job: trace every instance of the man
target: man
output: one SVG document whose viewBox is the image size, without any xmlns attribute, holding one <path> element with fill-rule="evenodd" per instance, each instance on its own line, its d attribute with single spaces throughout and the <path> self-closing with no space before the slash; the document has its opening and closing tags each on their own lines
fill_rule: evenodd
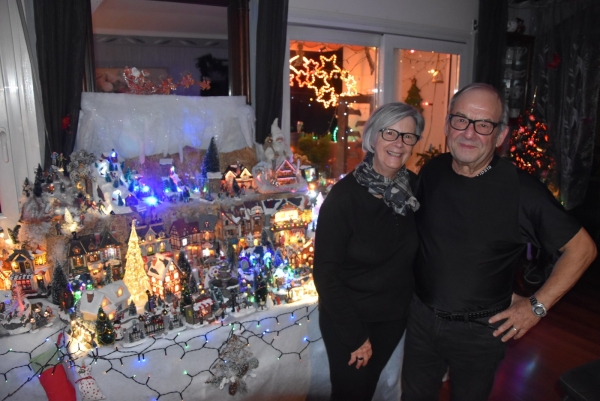
<svg viewBox="0 0 600 401">
<path fill-rule="evenodd" d="M 445 131 L 450 152 L 433 159 L 421 170 L 416 195 L 421 205 L 417 218 L 421 244 L 415 268 L 415 294 L 411 306 L 407 331 L 402 382 L 404 401 L 437 401 L 444 374 L 449 370 L 452 401 L 481 401 L 487 399 L 492 389 L 496 369 L 504 357 L 507 341 L 522 338 L 576 282 L 596 256 L 595 245 L 585 230 L 567 214 L 546 188 L 536 179 L 516 169 L 510 162 L 495 156 L 495 148 L 503 142 L 507 134 L 507 108 L 500 95 L 493 87 L 485 84 L 472 84 L 457 92 L 451 101 Z M 530 298 L 518 296 L 512 292 L 516 261 L 529 242 L 551 253 L 563 252 L 545 284 Z"/>
</svg>

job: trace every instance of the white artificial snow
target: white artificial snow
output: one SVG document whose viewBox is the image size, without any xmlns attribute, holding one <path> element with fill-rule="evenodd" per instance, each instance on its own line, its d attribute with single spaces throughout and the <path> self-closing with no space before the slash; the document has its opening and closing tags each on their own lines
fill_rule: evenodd
<svg viewBox="0 0 600 401">
<path fill-rule="evenodd" d="M 296 354 L 284 355 L 278 360 L 281 352 L 298 352 L 306 346 L 305 337 L 314 341 L 321 337 L 318 321 L 318 309 L 311 313 L 309 321 L 300 318 L 306 315 L 305 305 L 312 311 L 315 306 L 316 297 L 290 304 L 277 306 L 245 316 L 227 316 L 223 328 L 218 322 L 197 328 L 189 327 L 178 335 L 175 330 L 167 332 L 152 345 L 152 340 L 148 338 L 140 344 L 126 349 L 123 341 L 117 341 L 114 346 L 99 347 L 99 355 L 124 356 L 131 352 L 144 352 L 145 361 L 138 362 L 136 357 L 123 359 L 123 367 L 113 361 L 113 367 L 130 376 L 134 375 L 143 384 L 149 376 L 149 386 L 163 393 L 183 390 L 191 380 L 184 372 L 193 375 L 208 368 L 217 356 L 217 350 L 208 348 L 186 354 L 181 360 L 184 341 L 192 349 L 200 348 L 205 340 L 201 335 L 209 332 L 206 347 L 218 348 L 226 341 L 230 331 L 247 338 L 249 333 L 239 329 L 239 324 L 233 328 L 227 325 L 235 321 L 248 322 L 244 327 L 256 334 L 266 333 L 262 340 L 251 336 L 249 350 L 259 361 L 259 367 L 250 375 L 252 379 L 247 381 L 248 393 L 231 396 L 224 390 L 220 390 L 205 382 L 209 374 L 203 373 L 193 379 L 183 393 L 183 400 L 227 400 L 253 401 L 274 400 L 283 401 L 324 400 L 329 398 L 330 387 L 327 358 L 322 339 L 312 343 L 302 353 L 301 362 Z M 76 355 L 79 366 L 83 362 L 93 367 L 92 375 L 108 401 L 148 401 L 156 399 L 156 393 L 114 371 L 103 374 L 110 366 L 107 361 L 98 360 L 96 364 L 81 352 Z M 33 353 L 33 357 L 55 346 L 56 333 L 44 345 L 46 338 L 65 324 L 57 320 L 52 328 L 41 327 L 38 332 L 0 338 L 0 356 L 11 348 L 15 351 L 30 351 L 39 344 L 44 344 Z M 382 374 L 374 400 L 381 401 L 399 399 L 399 368 L 402 356 L 402 341 Z M 46 400 L 46 396 L 38 378 L 34 377 L 7 400 L 14 401 Z M 32 373 L 26 366 L 7 372 L 8 383 L 0 383 L 0 400 L 23 384 Z M 0 373 L 8 371 L 11 367 L 23 365 L 29 361 L 28 354 L 10 352 L 0 357 Z M 174 343 L 168 340 L 176 337 L 181 346 L 171 346 L 166 357 L 163 350 L 148 352 L 153 348 L 165 347 Z M 76 368 L 67 368 L 67 375 L 73 384 L 78 378 Z M 180 401 L 179 393 L 161 396 L 160 401 Z M 277 330 L 288 326 L 292 327 L 277 334 Z M 264 318 L 279 316 L 279 326 L 274 319 Z M 294 318 L 285 312 L 295 311 Z M 273 345 L 279 352 L 269 345 L 272 339 Z M 263 319 L 257 328 L 258 319 Z M 78 401 L 81 396 L 77 390 Z"/>
<path fill-rule="evenodd" d="M 217 146 L 220 152 L 229 152 L 254 145 L 254 112 L 243 96 L 225 97 L 200 97 L 165 95 L 138 95 L 83 92 L 82 97 L 80 118 L 75 150 L 84 149 L 97 155 L 108 148 L 118 149 L 121 157 L 128 158 L 138 157 L 143 164 L 146 155 L 179 153 L 183 158 L 183 147 L 188 146 L 207 150 L 211 137 L 215 137 Z"/>
</svg>

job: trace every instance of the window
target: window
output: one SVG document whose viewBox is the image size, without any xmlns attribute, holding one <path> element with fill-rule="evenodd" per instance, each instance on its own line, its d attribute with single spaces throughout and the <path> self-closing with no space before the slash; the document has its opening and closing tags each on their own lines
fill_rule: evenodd
<svg viewBox="0 0 600 401">
<path fill-rule="evenodd" d="M 147 255 L 152 255 L 156 252 L 154 252 L 154 247 L 150 245 L 151 246 L 147 246 Z"/>
<path fill-rule="evenodd" d="M 159 248 L 161 253 L 166 251 L 166 244 L 164 241 L 160 243 Z"/>
</svg>

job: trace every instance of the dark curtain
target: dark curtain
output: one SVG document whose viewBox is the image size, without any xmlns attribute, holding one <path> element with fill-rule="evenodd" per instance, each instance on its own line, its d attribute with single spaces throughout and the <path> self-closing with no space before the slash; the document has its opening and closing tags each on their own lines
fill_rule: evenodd
<svg viewBox="0 0 600 401">
<path fill-rule="evenodd" d="M 67 158 L 70 154 L 74 147 L 79 115 L 81 95 L 83 83 L 86 32 L 90 20 L 89 16 L 91 12 L 89 0 L 81 0 L 76 1 L 68 0 L 34 0 L 34 12 L 36 35 L 36 48 L 38 60 L 42 98 L 47 134 L 47 143 L 45 148 L 44 163 L 46 168 L 50 165 L 52 152 L 62 153 Z"/>
<path fill-rule="evenodd" d="M 281 125 L 282 114 L 283 68 L 286 58 L 285 54 L 288 10 L 288 0 L 260 0 L 258 16 L 256 64 L 256 142 L 262 144 L 270 133 L 270 127 L 276 117 Z"/>
<path fill-rule="evenodd" d="M 495 87 L 502 93 L 504 92 L 503 76 L 504 72 L 504 61 L 506 49 L 506 37 L 508 17 L 508 0 L 500 0 L 496 1 L 484 0 L 479 0 L 479 7 L 477 50 L 475 64 L 475 82 L 481 82 L 489 84 Z"/>
<path fill-rule="evenodd" d="M 566 2 L 540 1 L 532 9 L 533 34 L 536 38 L 532 79 L 534 88 L 537 87 L 537 106 L 535 110 L 543 121 L 547 122 L 550 141 L 553 145 L 554 155 L 559 178 L 560 197 L 566 209 L 571 209 L 583 203 L 592 167 L 600 82 L 600 11 L 600 3 L 596 1 L 579 1 Z"/>
</svg>

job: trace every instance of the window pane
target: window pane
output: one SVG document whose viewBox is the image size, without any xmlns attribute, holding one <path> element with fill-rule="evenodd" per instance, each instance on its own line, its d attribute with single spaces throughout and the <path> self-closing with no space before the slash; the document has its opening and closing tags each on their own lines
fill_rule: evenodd
<svg viewBox="0 0 600 401">
<path fill-rule="evenodd" d="M 374 107 L 377 81 L 377 48 L 342 44 L 291 40 L 290 45 L 290 97 L 291 145 L 294 152 L 305 156 L 314 168 L 305 178 L 310 181 L 319 178 L 338 178 L 352 170 L 361 162 L 364 156 L 362 149 L 362 131 L 365 123 Z"/>
</svg>

